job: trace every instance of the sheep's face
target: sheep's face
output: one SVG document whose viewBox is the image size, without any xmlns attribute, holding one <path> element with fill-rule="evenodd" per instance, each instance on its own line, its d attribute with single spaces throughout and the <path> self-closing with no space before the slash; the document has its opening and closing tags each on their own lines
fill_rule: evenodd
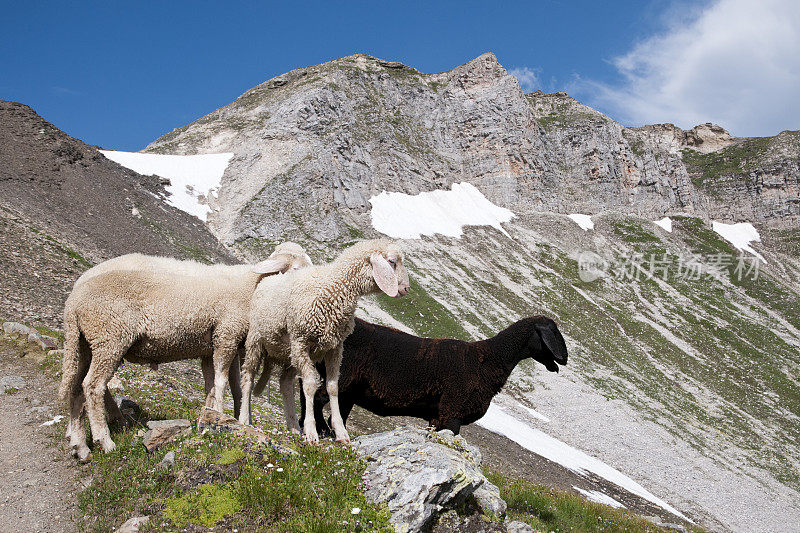
<svg viewBox="0 0 800 533">
<path fill-rule="evenodd" d="M 567 349 L 563 338 L 555 322 L 551 319 L 544 317 L 537 317 L 534 323 L 527 347 L 530 357 L 542 364 L 551 372 L 559 372 L 559 364 L 563 365 L 567 365 Z"/>
<path fill-rule="evenodd" d="M 387 247 L 384 251 L 373 253 L 370 258 L 370 262 L 372 267 L 372 276 L 379 289 L 391 297 L 400 297 L 404 296 L 409 292 L 410 286 L 408 274 L 403 262 L 403 255 L 401 250 L 397 247 L 393 245 Z"/>
<path fill-rule="evenodd" d="M 253 272 L 269 275 L 297 270 L 312 265 L 312 261 L 302 247 L 292 242 L 288 242 L 278 245 L 268 259 L 253 266 Z"/>
</svg>

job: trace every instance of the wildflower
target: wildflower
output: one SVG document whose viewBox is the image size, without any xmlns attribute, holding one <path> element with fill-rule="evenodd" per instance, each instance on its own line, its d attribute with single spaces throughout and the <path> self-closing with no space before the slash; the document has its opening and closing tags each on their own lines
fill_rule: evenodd
<svg viewBox="0 0 800 533">
<path fill-rule="evenodd" d="M 353 507 L 355 508 L 352 508 L 351 513 L 352 515 L 356 515 L 360 513 L 361 511 L 361 509 L 357 507 Z"/>
<path fill-rule="evenodd" d="M 276 469 L 276 472 L 283 472 L 284 470 L 284 469 L 279 467 L 279 468 Z"/>
</svg>

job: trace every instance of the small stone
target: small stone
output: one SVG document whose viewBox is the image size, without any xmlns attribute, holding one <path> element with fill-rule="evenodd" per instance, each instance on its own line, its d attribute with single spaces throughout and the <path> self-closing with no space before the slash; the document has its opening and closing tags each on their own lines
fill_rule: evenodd
<svg viewBox="0 0 800 533">
<path fill-rule="evenodd" d="M 533 533 L 534 529 L 530 525 L 520 521 L 512 521 L 506 523 L 506 529 L 507 533 Z"/>
<path fill-rule="evenodd" d="M 166 469 L 170 468 L 174 465 L 175 461 L 175 451 L 168 451 L 159 463 L 158 467 Z"/>
<path fill-rule="evenodd" d="M 149 516 L 141 516 L 139 517 L 133 517 L 123 523 L 117 531 L 117 533 L 138 533 L 141 526 L 145 525 L 149 520 Z"/>
<path fill-rule="evenodd" d="M 144 434 L 142 443 L 149 453 L 166 444 L 171 442 L 183 436 L 190 435 L 192 430 L 190 422 L 184 419 L 153 421 L 146 423 L 150 429 Z"/>
<path fill-rule="evenodd" d="M 16 389 L 18 390 L 24 388 L 26 383 L 23 378 L 19 376 L 15 376 L 11 375 L 0 378 L 0 394 L 6 393 L 7 390 L 12 389 Z"/>
<path fill-rule="evenodd" d="M 27 337 L 32 331 L 29 327 L 17 322 L 3 322 L 3 331 L 7 334 L 13 336 L 23 336 Z"/>
<path fill-rule="evenodd" d="M 115 375 L 108 381 L 107 387 L 111 393 L 115 395 L 124 392 L 124 388 L 119 378 Z"/>
<path fill-rule="evenodd" d="M 501 497 L 499 488 L 491 483 L 487 479 L 473 494 L 479 507 L 485 515 L 498 519 L 504 519 L 507 508 L 507 504 Z"/>
</svg>

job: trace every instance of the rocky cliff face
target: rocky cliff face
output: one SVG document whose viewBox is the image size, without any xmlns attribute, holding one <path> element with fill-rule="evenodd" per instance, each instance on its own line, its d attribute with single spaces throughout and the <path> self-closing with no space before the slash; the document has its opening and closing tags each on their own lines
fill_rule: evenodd
<svg viewBox="0 0 800 533">
<path fill-rule="evenodd" d="M 722 151 L 736 155 L 753 140 L 734 139 L 720 127 L 706 123 L 686 132 L 670 124 L 628 129 L 562 93 L 524 95 L 514 77 L 509 75 L 490 52 L 451 71 L 428 75 L 401 64 L 358 55 L 289 72 L 253 88 L 232 103 L 151 143 L 145 151 L 178 154 L 234 152 L 236 157 L 226 173 L 210 228 L 227 244 L 237 243 L 240 252 L 289 236 L 327 242 L 349 239 L 352 227 L 368 226 L 369 197 L 384 190 L 414 193 L 444 188 L 462 180 L 476 185 L 493 202 L 518 212 L 541 211 L 597 213 L 616 210 L 652 219 L 677 211 L 701 216 L 784 224 L 798 215 L 797 180 L 798 143 L 786 142 L 780 156 L 730 161 L 727 174 L 706 176 L 697 164 Z M 724 189 L 725 206 L 715 202 L 715 187 Z M 307 204 L 316 206 L 312 216 L 307 216 Z"/>
<path fill-rule="evenodd" d="M 556 318 L 570 348 L 570 367 L 559 375 L 550 375 L 525 362 L 511 377 L 504 393 L 519 419 L 598 457 L 637 480 L 670 503 L 713 529 L 781 531 L 800 516 L 799 424 L 800 264 L 798 257 L 798 141 L 794 131 L 763 139 L 736 139 L 712 124 L 685 131 L 670 124 L 626 128 L 564 94 L 524 93 L 491 53 L 483 56 L 445 73 L 425 74 L 407 66 L 358 55 L 290 72 L 253 88 L 232 103 L 153 142 L 146 151 L 179 154 L 234 152 L 209 221 L 212 231 L 243 258 L 254 259 L 269 253 L 276 242 L 291 238 L 305 244 L 317 260 L 357 237 L 379 235 L 371 224 L 371 197 L 385 190 L 414 194 L 465 182 L 475 185 L 489 200 L 516 213 L 503 232 L 487 227 L 465 228 L 462 238 L 435 236 L 405 241 L 413 290 L 403 301 L 367 299 L 361 314 L 427 336 L 474 338 L 491 335 L 519 317 L 543 313 Z M 754 223 L 764 235 L 764 244 L 754 246 L 769 259 L 756 280 L 737 275 L 738 251 L 709 228 L 710 218 Z M 579 260 L 587 251 L 599 256 L 608 274 L 590 282 L 578 277 Z M 565 216 L 571 213 L 592 213 L 595 228 L 586 231 Z M 538 408 L 551 422 L 531 418 L 520 405 Z M 673 214 L 671 233 L 650 221 Z M 687 276 L 687 262 L 698 265 L 700 277 Z"/>
</svg>

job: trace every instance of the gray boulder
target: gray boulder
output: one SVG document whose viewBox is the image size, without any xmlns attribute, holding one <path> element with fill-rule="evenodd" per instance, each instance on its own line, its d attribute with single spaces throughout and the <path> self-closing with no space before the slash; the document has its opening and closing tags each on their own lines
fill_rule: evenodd
<svg viewBox="0 0 800 533">
<path fill-rule="evenodd" d="M 488 482 L 480 470 L 481 454 L 477 448 L 469 444 L 460 436 L 454 437 L 452 432 L 444 431 L 437 433 L 409 427 L 402 427 L 391 431 L 361 436 L 354 440 L 358 454 L 367 460 L 366 480 L 368 484 L 366 499 L 375 504 L 385 503 L 392 513 L 391 522 L 397 532 L 421 531 L 431 526 L 438 515 L 463 503 L 483 485 Z M 491 489 L 487 493 L 485 507 L 498 509 L 502 507 L 496 502 L 489 503 Z"/>
<path fill-rule="evenodd" d="M 149 453 L 164 445 L 175 440 L 180 437 L 190 435 L 192 431 L 191 423 L 185 419 L 177 419 L 173 420 L 169 420 L 151 421 L 147 423 L 148 430 L 143 437 L 143 444 Z"/>
<path fill-rule="evenodd" d="M 20 323 L 16 322 L 3 322 L 3 331 L 7 334 L 13 336 L 23 336 L 27 337 L 32 330 L 28 327 Z"/>
<path fill-rule="evenodd" d="M 37 330 L 31 329 L 29 333 L 27 338 L 29 343 L 35 344 L 39 346 L 42 350 L 54 349 L 58 347 L 58 341 L 56 338 L 40 334 Z"/>
<path fill-rule="evenodd" d="M 534 529 L 530 525 L 520 521 L 512 521 L 506 523 L 506 529 L 507 533 L 534 533 Z"/>
<path fill-rule="evenodd" d="M 145 516 L 140 516 L 138 517 L 133 517 L 128 520 L 120 526 L 117 533 L 138 533 L 141 527 L 145 525 L 149 521 L 149 517 Z"/>
</svg>

